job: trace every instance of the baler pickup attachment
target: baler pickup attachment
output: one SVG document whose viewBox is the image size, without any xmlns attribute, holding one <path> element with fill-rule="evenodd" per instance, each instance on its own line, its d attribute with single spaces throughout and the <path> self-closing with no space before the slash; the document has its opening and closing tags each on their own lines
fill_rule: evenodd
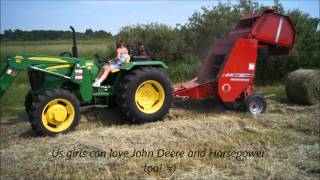
<svg viewBox="0 0 320 180">
<path fill-rule="evenodd" d="M 293 47 L 295 39 L 295 29 L 288 17 L 279 14 L 274 11 L 269 9 L 261 13 L 249 14 L 243 15 L 238 23 L 235 27 L 229 34 L 227 39 L 215 41 L 212 44 L 207 55 L 204 60 L 203 66 L 197 77 L 188 82 L 176 85 L 174 89 L 174 97 L 182 97 L 185 99 L 203 99 L 212 98 L 219 95 L 223 102 L 230 102 L 235 101 L 244 91 L 248 94 L 252 93 L 253 89 L 251 88 L 255 74 L 257 53 L 259 48 L 267 48 L 269 55 L 287 55 Z"/>
</svg>

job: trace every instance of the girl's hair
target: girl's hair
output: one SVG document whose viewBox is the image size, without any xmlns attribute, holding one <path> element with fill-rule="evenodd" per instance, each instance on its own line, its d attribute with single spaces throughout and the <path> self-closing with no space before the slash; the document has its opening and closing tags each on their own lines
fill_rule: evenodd
<svg viewBox="0 0 320 180">
<path fill-rule="evenodd" d="M 116 48 L 119 48 L 124 46 L 124 44 L 122 40 L 120 39 L 118 40 L 117 40 L 116 44 Z"/>
</svg>

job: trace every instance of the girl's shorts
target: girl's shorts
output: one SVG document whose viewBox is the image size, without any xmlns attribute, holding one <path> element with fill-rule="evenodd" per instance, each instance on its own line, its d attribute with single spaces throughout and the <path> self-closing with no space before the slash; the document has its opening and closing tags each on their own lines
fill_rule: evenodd
<svg viewBox="0 0 320 180">
<path fill-rule="evenodd" d="M 119 69 L 120 67 L 123 63 L 120 61 L 116 61 L 109 64 L 110 63 L 108 63 L 103 66 L 104 68 L 110 66 L 116 69 Z"/>
</svg>

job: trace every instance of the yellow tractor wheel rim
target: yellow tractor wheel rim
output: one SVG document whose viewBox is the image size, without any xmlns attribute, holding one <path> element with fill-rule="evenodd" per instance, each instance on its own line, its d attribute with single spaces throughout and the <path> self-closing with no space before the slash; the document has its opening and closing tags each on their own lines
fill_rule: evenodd
<svg viewBox="0 0 320 180">
<path fill-rule="evenodd" d="M 163 106 L 165 98 L 165 93 L 164 89 L 160 83 L 154 80 L 149 80 L 142 82 L 137 89 L 135 95 L 135 101 L 137 106 L 139 110 L 147 114 L 151 114 L 156 112 Z"/>
<path fill-rule="evenodd" d="M 42 122 L 45 128 L 53 132 L 60 132 L 65 130 L 70 127 L 74 119 L 75 115 L 75 110 L 73 105 L 70 101 L 66 99 L 59 98 L 57 99 L 51 100 L 51 101 L 47 103 L 42 112 Z"/>
</svg>

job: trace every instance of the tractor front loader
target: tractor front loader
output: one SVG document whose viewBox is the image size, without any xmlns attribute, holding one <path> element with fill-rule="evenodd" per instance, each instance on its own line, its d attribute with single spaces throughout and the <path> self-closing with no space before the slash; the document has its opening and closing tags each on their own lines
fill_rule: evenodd
<svg viewBox="0 0 320 180">
<path fill-rule="evenodd" d="M 77 125 L 80 119 L 80 106 L 110 107 L 113 103 L 121 108 L 123 117 L 135 122 L 148 122 L 162 119 L 169 109 L 172 97 L 172 88 L 169 80 L 165 74 L 160 70 L 167 67 L 163 62 L 146 59 L 137 58 L 137 61 L 133 58 L 119 69 L 112 72 L 99 88 L 93 88 L 92 84 L 99 72 L 98 66 L 93 61 L 78 57 L 78 52 L 76 44 L 76 35 L 74 29 L 71 27 L 73 34 L 73 42 L 72 53 L 65 52 L 58 56 L 51 56 L 20 53 L 8 58 L 5 64 L 1 69 L 0 74 L 0 97 L 2 97 L 19 71 L 28 71 L 28 76 L 31 88 L 25 99 L 25 109 L 33 130 L 40 135 L 53 135 L 73 130 Z M 63 56 L 68 54 L 70 57 Z"/>
<path fill-rule="evenodd" d="M 222 101 L 226 108 L 237 108 L 246 109 L 252 113 L 263 113 L 266 109 L 266 104 L 264 96 L 254 92 L 253 85 L 256 69 L 256 62 L 259 49 L 265 49 L 269 55 L 284 55 L 289 54 L 294 45 L 296 33 L 293 25 L 289 18 L 278 13 L 270 9 L 261 13 L 249 14 L 243 15 L 238 23 L 235 27 L 229 34 L 227 39 L 215 41 L 212 44 L 206 57 L 202 68 L 197 77 L 188 82 L 180 84 L 174 87 L 174 95 L 176 98 L 191 99 L 210 99 L 217 98 Z"/>
</svg>

